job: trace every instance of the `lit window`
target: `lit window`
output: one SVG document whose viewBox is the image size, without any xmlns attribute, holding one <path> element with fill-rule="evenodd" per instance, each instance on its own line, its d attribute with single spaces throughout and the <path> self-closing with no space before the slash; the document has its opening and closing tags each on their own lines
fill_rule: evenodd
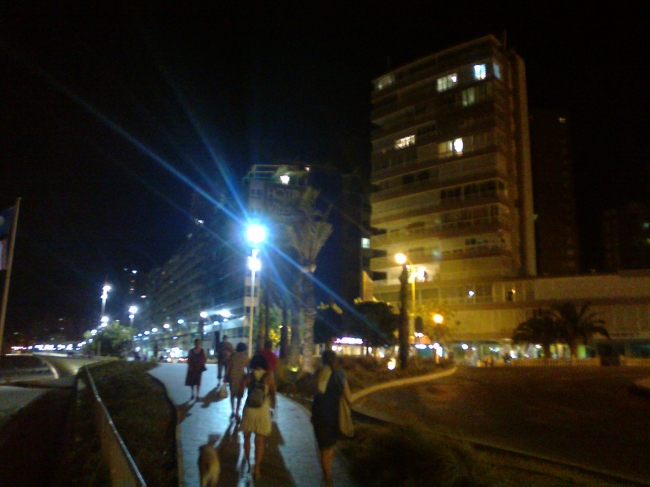
<svg viewBox="0 0 650 487">
<path fill-rule="evenodd" d="M 483 102 L 483 101 L 492 97 L 493 88 L 491 81 L 480 85 L 462 90 L 460 94 L 460 104 L 464 107 L 470 106 L 477 103 Z"/>
<path fill-rule="evenodd" d="M 397 150 L 405 148 L 415 144 L 415 135 L 409 135 L 411 136 L 404 137 L 395 141 L 394 146 L 395 149 Z"/>
<path fill-rule="evenodd" d="M 499 64 L 495 62 L 493 65 L 494 72 L 494 76 L 498 79 L 501 79 L 501 68 Z"/>
<path fill-rule="evenodd" d="M 395 77 L 391 74 L 392 75 L 387 75 L 382 77 L 375 81 L 375 89 L 377 90 L 381 90 L 391 85 L 395 82 Z"/>
<path fill-rule="evenodd" d="M 361 238 L 362 248 L 367 249 L 371 248 L 370 247 L 370 239 L 368 238 Z"/>
<path fill-rule="evenodd" d="M 476 92 L 475 88 L 468 88 L 470 89 L 463 90 L 462 93 L 462 105 L 465 106 L 473 105 L 476 101 Z"/>
<path fill-rule="evenodd" d="M 290 176 L 286 175 L 281 175 L 280 178 L 281 184 L 286 185 L 288 185 L 290 181 Z"/>
<path fill-rule="evenodd" d="M 464 144 L 463 143 L 463 139 L 461 138 L 457 138 L 459 139 L 455 139 L 453 142 L 454 151 L 459 154 L 461 154 L 462 153 Z"/>
<path fill-rule="evenodd" d="M 438 144 L 439 154 L 442 157 L 450 156 L 452 154 L 453 150 L 453 142 L 451 141 L 446 141 Z"/>
<path fill-rule="evenodd" d="M 480 65 L 475 65 L 474 68 L 474 78 L 477 80 L 481 80 L 486 78 L 486 67 L 485 63 Z"/>
<path fill-rule="evenodd" d="M 442 92 L 450 89 L 454 87 L 457 83 L 458 78 L 456 73 L 451 74 L 441 78 L 437 79 L 437 91 Z"/>
</svg>

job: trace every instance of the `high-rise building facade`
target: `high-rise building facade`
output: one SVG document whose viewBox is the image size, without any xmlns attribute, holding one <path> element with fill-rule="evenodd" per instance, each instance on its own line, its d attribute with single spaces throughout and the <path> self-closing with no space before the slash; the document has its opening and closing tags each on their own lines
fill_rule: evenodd
<svg viewBox="0 0 650 487">
<path fill-rule="evenodd" d="M 576 208 L 575 185 L 572 157 L 569 116 L 565 111 L 548 109 L 531 110 L 530 122 L 531 148 L 536 235 L 537 270 L 540 276 L 561 276 L 576 275 L 580 273 L 580 257 Z"/>
<path fill-rule="evenodd" d="M 134 319 L 134 328 L 147 333 L 155 328 L 157 332 L 141 338 L 137 345 L 153 349 L 154 342 L 160 350 L 177 346 L 184 350 L 191 348 L 194 338 L 202 338 L 206 349 L 212 352 L 220 333 L 227 333 L 234 343 L 245 340 L 247 331 L 244 325 L 244 304 L 243 299 L 246 256 L 241 248 L 238 223 L 233 216 L 238 208 L 233 200 L 220 193 L 210 200 L 199 194 L 194 194 L 190 212 L 192 219 L 186 241 L 164 264 L 150 271 L 147 276 L 146 295 Z"/>
<path fill-rule="evenodd" d="M 509 300 L 510 287 L 495 285 L 498 281 L 536 275 L 533 199 L 525 70 L 524 61 L 491 35 L 425 57 L 374 79 L 371 120 L 376 127 L 372 134 L 372 226 L 384 232 L 371 238 L 371 247 L 386 254 L 371 260 L 371 271 L 385 273 L 386 278 L 374 281 L 374 294 L 379 300 L 397 302 L 401 267 L 393 257 L 398 253 L 405 254 L 416 278 L 417 302 L 444 300 L 453 303 L 467 304 Z"/>
</svg>

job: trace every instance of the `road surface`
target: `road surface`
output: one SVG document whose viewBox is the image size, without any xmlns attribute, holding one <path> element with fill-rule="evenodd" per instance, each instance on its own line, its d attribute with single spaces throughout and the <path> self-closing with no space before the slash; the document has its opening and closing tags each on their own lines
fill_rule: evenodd
<svg viewBox="0 0 650 487">
<path fill-rule="evenodd" d="M 460 368 L 455 375 L 424 384 L 382 391 L 361 399 L 360 406 L 390 414 L 402 421 L 424 426 L 435 431 L 603 471 L 648 482 L 650 476 L 650 399 L 630 393 L 628 388 L 632 382 L 650 375 L 648 368 L 618 367 L 504 367 L 500 368 Z"/>
</svg>

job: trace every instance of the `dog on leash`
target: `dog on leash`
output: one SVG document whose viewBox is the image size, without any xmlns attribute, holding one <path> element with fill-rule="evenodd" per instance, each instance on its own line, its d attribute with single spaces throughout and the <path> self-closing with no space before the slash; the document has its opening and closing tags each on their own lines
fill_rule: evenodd
<svg viewBox="0 0 650 487">
<path fill-rule="evenodd" d="M 208 443 L 199 447 L 199 457 L 198 464 L 200 476 L 201 487 L 217 487 L 221 469 L 219 456 L 217 450 L 213 445 Z"/>
</svg>

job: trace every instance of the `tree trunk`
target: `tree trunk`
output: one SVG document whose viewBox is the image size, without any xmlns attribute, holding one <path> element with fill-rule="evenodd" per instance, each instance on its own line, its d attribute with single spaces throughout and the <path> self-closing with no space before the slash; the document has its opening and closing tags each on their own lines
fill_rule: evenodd
<svg viewBox="0 0 650 487">
<path fill-rule="evenodd" d="M 256 342 L 256 349 L 253 354 L 257 351 L 264 349 L 265 331 L 268 325 L 267 320 L 268 313 L 266 311 L 266 306 L 259 306 L 259 324 Z M 263 290 L 262 292 L 265 296 L 266 293 Z M 260 304 L 262 303 L 262 299 L 260 299 Z"/>
<path fill-rule="evenodd" d="M 260 345 L 263 349 L 265 344 L 269 339 L 270 337 L 270 311 L 271 303 L 270 294 L 267 288 L 267 292 L 265 294 L 265 317 L 264 338 L 264 342 Z"/>
<path fill-rule="evenodd" d="M 287 303 L 283 301 L 282 306 L 282 324 L 280 336 L 280 359 L 286 360 L 289 354 L 289 337 L 288 333 L 289 327 L 289 316 Z"/>
<path fill-rule="evenodd" d="M 569 345 L 572 365 L 576 365 L 577 363 L 577 351 L 578 345 L 577 340 L 574 339 L 569 341 Z"/>
<path fill-rule="evenodd" d="M 303 283 L 302 288 L 304 291 L 304 298 L 302 308 L 302 313 L 304 320 L 303 353 L 303 362 L 302 367 L 303 371 L 310 374 L 313 373 L 314 330 L 315 315 L 316 315 L 314 296 L 314 289 L 312 275 L 308 269 L 305 269 L 300 277 Z"/>
<path fill-rule="evenodd" d="M 298 300 L 299 300 L 300 279 L 296 278 L 294 286 L 294 292 L 291 298 L 291 331 L 289 353 L 289 366 L 292 368 L 297 368 L 300 364 L 300 347 L 301 343 L 300 332 L 300 317 Z"/>
</svg>

